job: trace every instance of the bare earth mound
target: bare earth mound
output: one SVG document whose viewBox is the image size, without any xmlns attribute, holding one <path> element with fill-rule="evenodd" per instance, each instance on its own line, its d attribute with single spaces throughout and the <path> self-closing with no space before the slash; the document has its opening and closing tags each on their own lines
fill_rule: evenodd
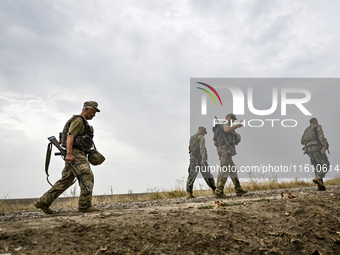
<svg viewBox="0 0 340 255">
<path fill-rule="evenodd" d="M 12 212 L 0 213 L 0 254 L 162 254 L 311 254 L 340 254 L 340 186 L 328 186 L 327 191 L 317 192 L 315 188 L 300 188 L 288 190 L 282 190 L 255 192 L 238 199 L 234 194 L 218 205 L 213 197 L 204 197 L 188 200 L 182 198 L 178 199 L 139 202 L 121 203 L 99 206 L 100 212 L 84 214 L 78 213 L 75 208 L 59 209 L 55 215 L 46 215 L 39 211 Z M 281 192 L 291 192 L 296 198 L 281 197 Z"/>
</svg>

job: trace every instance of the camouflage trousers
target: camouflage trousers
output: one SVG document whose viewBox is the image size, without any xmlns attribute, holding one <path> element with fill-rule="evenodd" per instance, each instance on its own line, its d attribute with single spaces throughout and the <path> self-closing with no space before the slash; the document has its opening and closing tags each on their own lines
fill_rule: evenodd
<svg viewBox="0 0 340 255">
<path fill-rule="evenodd" d="M 94 184 L 94 177 L 89 164 L 85 153 L 77 149 L 73 148 L 74 160 L 83 176 L 85 183 L 90 189 L 90 193 L 88 193 L 86 189 L 82 183 L 78 183 L 81 189 L 79 199 L 79 209 L 86 209 L 92 205 L 92 192 Z M 65 164 L 65 166 L 62 172 L 62 176 L 42 197 L 38 199 L 49 207 L 54 200 L 64 192 L 68 188 L 72 185 L 75 178 L 74 174 L 72 172 L 71 167 Z"/>
<path fill-rule="evenodd" d="M 232 159 L 232 157 L 228 150 L 226 146 L 219 146 L 217 149 L 218 154 L 220 159 L 220 165 L 221 169 L 218 175 L 218 179 L 227 179 L 229 175 L 232 178 L 238 178 L 236 165 L 234 163 Z"/>
<path fill-rule="evenodd" d="M 192 193 L 193 191 L 193 186 L 197 176 L 200 171 L 204 179 L 208 186 L 214 190 L 216 189 L 214 178 L 212 174 L 210 172 L 208 167 L 208 163 L 206 161 L 206 165 L 204 166 L 201 165 L 201 159 L 200 159 L 196 157 L 191 157 L 190 160 L 190 164 L 188 170 L 187 186 L 186 187 L 187 192 Z"/>
<path fill-rule="evenodd" d="M 315 176 L 316 177 L 324 178 L 329 169 L 330 165 L 326 153 L 324 154 L 321 153 L 321 146 L 316 145 L 312 145 L 308 147 L 307 151 L 310 158 L 311 164 L 314 166 Z"/>
<path fill-rule="evenodd" d="M 239 181 L 238 178 L 236 165 L 234 163 L 232 159 L 232 157 L 226 146 L 219 146 L 217 149 L 218 154 L 220 159 L 220 168 L 221 166 L 218 176 L 217 181 L 216 196 L 220 196 L 224 194 L 224 188 L 227 181 L 228 177 L 230 177 L 234 185 L 234 187 L 236 191 L 236 193 L 241 192 L 243 192 Z"/>
</svg>

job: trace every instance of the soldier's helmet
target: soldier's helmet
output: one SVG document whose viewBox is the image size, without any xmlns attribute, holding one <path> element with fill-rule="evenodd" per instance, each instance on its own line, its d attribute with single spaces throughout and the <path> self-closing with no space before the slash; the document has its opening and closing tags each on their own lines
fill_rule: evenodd
<svg viewBox="0 0 340 255">
<path fill-rule="evenodd" d="M 199 130 L 203 130 L 205 133 L 206 135 L 207 133 L 206 128 L 201 126 L 197 129 Z"/>
<path fill-rule="evenodd" d="M 89 154 L 88 157 L 89 162 L 93 165 L 99 165 L 103 163 L 105 159 L 105 157 L 95 149 L 92 149 Z"/>
</svg>

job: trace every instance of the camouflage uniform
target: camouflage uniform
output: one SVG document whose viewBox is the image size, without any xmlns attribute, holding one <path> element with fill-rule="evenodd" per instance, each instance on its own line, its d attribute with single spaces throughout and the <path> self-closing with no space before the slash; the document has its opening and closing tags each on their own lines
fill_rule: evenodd
<svg viewBox="0 0 340 255">
<path fill-rule="evenodd" d="M 301 139 L 301 144 L 305 146 L 304 148 L 305 154 L 309 155 L 311 163 L 314 167 L 315 173 L 315 178 L 324 178 L 329 168 L 330 164 L 327 157 L 326 153 L 322 154 L 321 151 L 323 149 L 327 149 L 328 145 L 326 138 L 325 138 L 323 130 L 321 125 L 312 124 L 308 127 L 307 127 Z"/>
<path fill-rule="evenodd" d="M 197 133 L 193 137 L 193 139 L 197 139 L 198 143 L 198 148 L 190 148 L 189 146 L 190 160 L 190 164 L 188 170 L 187 186 L 186 188 L 188 193 L 192 194 L 194 182 L 197 176 L 199 171 L 195 170 L 198 165 L 200 167 L 200 171 L 205 180 L 207 184 L 212 190 L 216 190 L 215 182 L 213 177 L 209 170 L 207 160 L 207 151 L 205 145 L 205 140 L 204 136 Z M 202 160 L 206 160 L 206 162 L 205 166 L 202 166 L 201 163 Z"/>
<path fill-rule="evenodd" d="M 230 150 L 224 142 L 221 136 L 226 134 L 223 130 L 217 137 L 216 145 L 217 146 L 217 150 L 220 160 L 220 165 L 221 169 L 218 175 L 216 193 L 216 197 L 221 197 L 225 196 L 224 191 L 225 184 L 229 175 L 234 185 L 235 190 L 237 196 L 241 196 L 248 192 L 242 189 L 238 178 L 237 169 L 235 164 L 232 159 L 232 155 Z M 232 145 L 235 150 L 235 145 L 239 143 L 241 139 L 240 135 L 233 131 L 228 133 L 229 137 L 233 136 L 232 141 L 233 139 Z M 225 126 L 230 126 L 229 122 L 222 125 L 222 131 Z"/>
<path fill-rule="evenodd" d="M 74 157 L 74 161 L 76 164 L 84 179 L 86 185 L 90 191 L 89 193 L 81 182 L 78 183 L 81 190 L 79 198 L 79 211 L 90 210 L 92 209 L 92 194 L 94 183 L 94 176 L 89 164 L 87 157 L 87 155 L 93 143 L 92 139 L 93 137 L 93 129 L 82 115 L 74 115 L 65 125 L 62 137 L 64 136 L 71 135 L 74 137 L 74 141 L 72 151 Z M 39 198 L 35 205 L 37 208 L 41 208 L 46 213 L 54 213 L 49 208 L 53 201 L 74 183 L 75 177 L 69 165 L 65 161 L 65 166 L 62 172 L 62 176 L 43 196 Z M 96 102 L 89 101 L 84 103 L 84 106 L 93 106 L 98 111 Z M 66 139 L 64 139 L 64 143 L 66 143 Z"/>
<path fill-rule="evenodd" d="M 92 192 L 94 184 L 94 176 L 89 164 L 85 153 L 77 149 L 73 148 L 74 160 L 78 167 L 84 179 L 86 184 L 90 190 L 90 193 L 88 193 L 84 186 L 80 182 L 79 184 L 81 191 L 79 199 L 79 209 L 82 210 L 89 208 L 93 204 L 91 203 L 92 197 Z M 65 162 L 65 166 L 62 172 L 62 176 L 39 200 L 49 207 L 56 198 L 60 195 L 68 188 L 72 185 L 75 178 L 74 174 L 73 174 L 70 166 L 69 166 Z"/>
</svg>

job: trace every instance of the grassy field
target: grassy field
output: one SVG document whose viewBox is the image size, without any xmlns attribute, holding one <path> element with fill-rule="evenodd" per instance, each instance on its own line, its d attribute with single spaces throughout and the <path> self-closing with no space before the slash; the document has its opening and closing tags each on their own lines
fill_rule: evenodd
<svg viewBox="0 0 340 255">
<path fill-rule="evenodd" d="M 108 195 L 94 196 L 92 200 L 94 205 L 128 202 L 132 202 L 154 200 L 178 198 L 186 196 L 185 188 L 181 185 L 177 185 L 175 189 L 169 191 L 156 189 L 149 189 L 147 193 L 126 194 L 116 195 Z M 288 189 L 292 188 L 316 186 L 313 182 L 296 179 L 293 181 L 281 181 L 273 180 L 264 182 L 262 181 L 251 181 L 242 183 L 242 188 L 249 191 L 273 190 L 278 189 Z M 36 199 L 8 199 L 4 198 L 0 200 L 0 212 L 31 210 L 37 209 L 32 205 Z M 78 197 L 75 195 L 76 191 L 71 191 L 71 196 L 58 198 L 52 205 L 51 208 L 77 207 L 78 203 Z M 205 196 L 212 195 L 212 191 L 204 189 L 194 190 L 194 196 Z M 325 185 L 340 185 L 340 178 L 333 179 L 325 180 Z M 231 182 L 225 186 L 225 193 L 228 194 L 235 192 Z"/>
</svg>

